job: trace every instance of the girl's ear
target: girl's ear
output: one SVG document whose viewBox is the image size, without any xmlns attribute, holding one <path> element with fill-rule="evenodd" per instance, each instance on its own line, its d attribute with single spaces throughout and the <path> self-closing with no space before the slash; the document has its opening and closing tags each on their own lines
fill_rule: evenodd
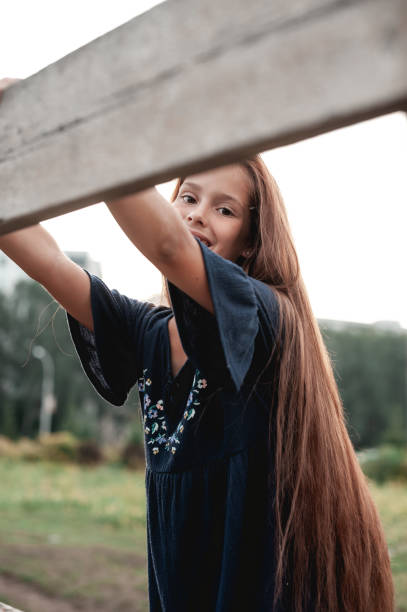
<svg viewBox="0 0 407 612">
<path fill-rule="evenodd" d="M 251 249 L 244 249 L 246 250 L 242 251 L 242 254 L 241 254 L 244 258 L 248 258 L 249 257 L 251 253 Z"/>
</svg>

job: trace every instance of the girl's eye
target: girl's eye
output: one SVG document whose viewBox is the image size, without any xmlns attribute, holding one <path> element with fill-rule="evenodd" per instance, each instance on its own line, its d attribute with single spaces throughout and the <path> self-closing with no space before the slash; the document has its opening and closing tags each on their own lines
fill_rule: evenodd
<svg viewBox="0 0 407 612">
<path fill-rule="evenodd" d="M 233 212 L 229 209 L 225 207 L 219 207 L 218 210 L 222 216 L 233 216 Z"/>
<path fill-rule="evenodd" d="M 192 204 L 196 202 L 195 198 L 190 195 L 186 194 L 180 196 L 183 201 L 188 204 Z M 185 199 L 185 198 L 189 198 L 189 201 Z"/>
</svg>

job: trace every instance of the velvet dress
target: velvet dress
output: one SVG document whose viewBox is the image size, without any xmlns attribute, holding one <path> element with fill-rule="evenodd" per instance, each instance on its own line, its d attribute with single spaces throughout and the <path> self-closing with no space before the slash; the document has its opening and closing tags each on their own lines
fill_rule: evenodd
<svg viewBox="0 0 407 612">
<path fill-rule="evenodd" d="M 239 266 L 219 256 L 198 241 L 202 251 L 215 313 L 211 314 L 175 286 L 169 283 L 172 309 L 132 299 L 108 288 L 99 278 L 90 275 L 94 333 L 68 315 L 70 331 L 84 370 L 98 392 L 113 405 L 123 405 L 131 388 L 138 384 L 145 441 L 146 471 L 148 583 L 150 612 L 224 612 L 273 610 L 272 597 L 274 571 L 273 550 L 273 467 L 268 450 L 276 387 L 274 360 L 270 358 L 278 326 L 278 304 L 274 293 L 268 286 L 246 275 Z M 187 361 L 174 378 L 172 374 L 168 322 L 174 315 Z"/>
</svg>

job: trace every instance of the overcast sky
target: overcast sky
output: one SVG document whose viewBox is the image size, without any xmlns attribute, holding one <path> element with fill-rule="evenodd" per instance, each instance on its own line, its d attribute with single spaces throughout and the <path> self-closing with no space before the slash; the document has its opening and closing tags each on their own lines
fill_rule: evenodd
<svg viewBox="0 0 407 612">
<path fill-rule="evenodd" d="M 405 113 L 396 113 L 289 146 L 266 152 L 264 158 L 279 185 L 285 200 L 304 278 L 315 315 L 319 318 L 343 319 L 370 323 L 379 320 L 396 320 L 407 328 L 407 185 L 406 176 L 407 122 Z M 158 3 L 151 1 L 57 0 L 0 0 L 0 77 L 7 76 L 24 78 Z M 117 227 L 102 203 L 44 223 L 64 250 L 86 250 L 101 263 L 105 282 L 127 294 L 142 299 L 160 291 L 161 284 L 160 275 L 136 250 Z M 166 196 L 169 192 L 168 184 L 159 188 Z"/>
</svg>

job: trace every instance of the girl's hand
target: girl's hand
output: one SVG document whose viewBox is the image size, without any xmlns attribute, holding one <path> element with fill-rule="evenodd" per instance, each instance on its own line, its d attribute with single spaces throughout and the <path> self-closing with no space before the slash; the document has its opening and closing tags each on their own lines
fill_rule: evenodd
<svg viewBox="0 0 407 612">
<path fill-rule="evenodd" d="M 3 91 L 13 84 L 21 80 L 22 79 L 14 78 L 4 78 L 0 79 L 0 101 L 1 101 L 3 93 Z"/>
</svg>

